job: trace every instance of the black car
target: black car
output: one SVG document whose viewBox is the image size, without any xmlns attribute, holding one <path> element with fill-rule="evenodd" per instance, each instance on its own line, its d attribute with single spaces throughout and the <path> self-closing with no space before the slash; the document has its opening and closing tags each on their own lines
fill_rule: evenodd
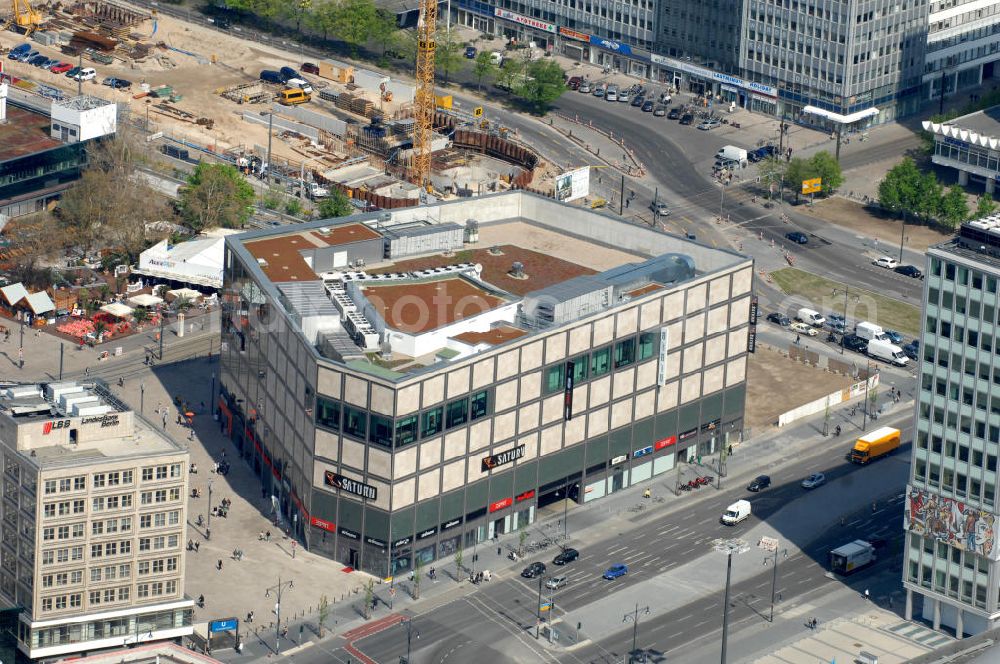
<svg viewBox="0 0 1000 664">
<path fill-rule="evenodd" d="M 761 475 L 757 477 L 748 485 L 747 490 L 753 492 L 758 492 L 770 486 L 771 482 L 771 478 L 766 475 Z"/>
<path fill-rule="evenodd" d="M 631 106 L 636 107 L 641 107 L 645 102 L 645 98 L 641 95 L 636 95 L 631 102 Z"/>
<path fill-rule="evenodd" d="M 919 347 L 920 341 L 915 339 L 909 343 L 904 345 L 901 349 L 908 359 L 916 360 L 918 359 L 919 351 Z"/>
<path fill-rule="evenodd" d="M 694 114 L 690 113 L 686 113 L 679 119 L 679 124 L 684 125 L 689 125 L 693 124 L 695 118 Z"/>
<path fill-rule="evenodd" d="M 644 112 L 651 112 L 654 110 L 655 104 L 652 100 L 646 100 L 642 105 L 641 110 Z"/>
<path fill-rule="evenodd" d="M 797 231 L 793 231 L 786 234 L 787 239 L 799 244 L 808 244 L 808 239 L 807 235 L 801 232 Z"/>
<path fill-rule="evenodd" d="M 553 564 L 560 566 L 576 560 L 579 558 L 579 553 L 576 549 L 570 548 L 565 549 L 552 560 Z"/>
<path fill-rule="evenodd" d="M 521 576 L 525 578 L 535 578 L 545 573 L 546 569 L 546 565 L 541 562 L 534 562 L 528 566 L 522 571 Z"/>
<path fill-rule="evenodd" d="M 868 340 L 853 334 L 843 336 L 843 345 L 846 349 L 861 353 L 867 352 Z"/>
<path fill-rule="evenodd" d="M 895 272 L 913 278 L 920 279 L 924 278 L 922 272 L 916 267 L 912 265 L 900 265 L 895 268 Z"/>
<path fill-rule="evenodd" d="M 675 120 L 680 118 L 683 108 L 681 107 L 675 107 L 670 109 L 667 115 L 667 119 Z"/>
<path fill-rule="evenodd" d="M 780 326 L 785 327 L 789 326 L 791 322 L 789 318 L 785 315 L 778 312 L 772 312 L 767 315 L 766 319 L 770 322 L 777 324 Z"/>
</svg>

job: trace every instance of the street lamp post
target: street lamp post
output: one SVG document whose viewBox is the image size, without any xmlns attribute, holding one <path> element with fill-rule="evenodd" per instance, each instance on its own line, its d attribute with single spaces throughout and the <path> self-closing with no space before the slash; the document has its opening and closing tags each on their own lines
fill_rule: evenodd
<svg viewBox="0 0 1000 664">
<path fill-rule="evenodd" d="M 647 606 L 640 609 L 639 604 L 637 603 L 633 612 L 623 615 L 623 623 L 631 622 L 633 623 L 632 648 L 629 655 L 629 662 L 635 661 L 635 655 L 637 647 L 637 636 L 640 614 L 648 615 L 651 609 Z"/>
<path fill-rule="evenodd" d="M 144 382 L 140 382 L 140 414 L 144 414 Z"/>
<path fill-rule="evenodd" d="M 849 291 L 849 286 L 845 286 L 845 289 L 834 288 L 832 292 L 832 296 L 835 296 L 842 292 L 844 295 L 844 329 L 841 334 L 841 338 L 840 351 L 843 355 L 845 350 L 844 339 L 847 334 L 847 318 L 849 298 L 850 298 Z M 855 301 L 860 301 L 859 297 L 855 295 Z"/>
<path fill-rule="evenodd" d="M 900 242 L 899 261 L 901 264 L 903 261 L 903 253 L 905 234 L 905 226 L 907 217 L 907 213 L 904 208 L 902 222 Z"/>
<path fill-rule="evenodd" d="M 769 622 L 773 623 L 774 615 L 774 608 L 776 592 L 776 586 L 778 559 L 778 550 L 779 542 L 776 538 L 766 537 L 761 537 L 757 547 L 773 553 L 772 569 L 772 581 L 771 604 L 769 618 Z M 764 564 L 766 565 L 768 561 L 765 559 Z"/>
<path fill-rule="evenodd" d="M 207 521 L 207 527 L 211 528 L 210 527 L 212 500 L 213 483 L 214 481 L 210 479 L 207 486 L 208 490 L 208 498 Z"/>
<path fill-rule="evenodd" d="M 272 592 L 276 594 L 276 602 L 274 612 L 276 616 L 275 634 L 276 636 L 275 651 L 276 655 L 280 655 L 280 641 L 281 619 L 281 600 L 284 590 L 293 588 L 293 581 L 281 581 L 280 576 L 277 584 L 267 589 L 264 596 L 270 598 Z"/>
<path fill-rule="evenodd" d="M 748 544 L 744 541 L 739 539 L 718 539 L 713 542 L 713 549 L 717 552 L 725 554 L 727 558 L 727 566 L 725 592 L 724 596 L 723 617 L 722 642 L 721 647 L 721 664 L 726 664 L 727 658 L 728 624 L 728 614 L 730 593 L 732 558 L 733 554 L 740 554 L 746 552 L 749 548 Z"/>
<path fill-rule="evenodd" d="M 407 631 L 406 660 L 401 659 L 400 664 L 409 664 L 411 657 L 411 643 L 413 638 L 419 639 L 420 635 L 419 632 L 412 629 L 412 618 L 401 619 L 400 624 L 405 624 Z"/>
<path fill-rule="evenodd" d="M 541 611 L 542 589 L 544 575 L 539 574 L 538 581 L 538 595 L 536 607 L 536 640 L 540 639 Z"/>
<path fill-rule="evenodd" d="M 872 365 L 871 361 L 867 361 L 866 364 L 865 389 L 865 393 L 863 407 L 863 419 L 862 430 L 863 432 L 867 424 L 869 389 L 871 377 L 871 369 Z"/>
<path fill-rule="evenodd" d="M 215 392 L 216 376 L 214 370 L 211 375 L 211 388 L 209 402 L 210 411 L 214 417 L 215 411 Z"/>
</svg>

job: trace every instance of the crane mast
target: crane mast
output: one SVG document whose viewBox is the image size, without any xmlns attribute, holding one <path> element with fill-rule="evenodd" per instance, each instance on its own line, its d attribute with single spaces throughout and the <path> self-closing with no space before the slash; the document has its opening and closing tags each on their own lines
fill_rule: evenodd
<svg viewBox="0 0 1000 664">
<path fill-rule="evenodd" d="M 434 82 L 436 42 L 435 38 L 438 9 L 438 0 L 421 0 L 420 16 L 417 26 L 417 57 L 416 68 L 417 86 L 415 102 L 415 122 L 413 176 L 417 184 L 425 187 L 430 180 L 431 162 L 431 145 L 433 126 L 433 117 L 436 106 Z"/>
</svg>

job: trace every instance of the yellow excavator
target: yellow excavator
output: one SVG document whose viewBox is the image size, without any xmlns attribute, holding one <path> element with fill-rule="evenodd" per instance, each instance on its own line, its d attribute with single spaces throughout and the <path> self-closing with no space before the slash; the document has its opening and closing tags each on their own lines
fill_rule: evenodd
<svg viewBox="0 0 1000 664">
<path fill-rule="evenodd" d="M 16 29 L 24 32 L 26 37 L 31 35 L 42 23 L 42 15 L 33 9 L 27 0 L 11 0 L 13 13 L 3 25 L 3 29 Z"/>
</svg>

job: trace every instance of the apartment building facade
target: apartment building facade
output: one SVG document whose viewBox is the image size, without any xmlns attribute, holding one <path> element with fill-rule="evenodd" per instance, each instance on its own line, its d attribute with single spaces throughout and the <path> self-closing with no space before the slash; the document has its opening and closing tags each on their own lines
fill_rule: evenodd
<svg viewBox="0 0 1000 664">
<path fill-rule="evenodd" d="M 1000 455 L 1000 293 L 1000 215 L 963 224 L 956 239 L 929 248 L 924 289 L 924 330 L 921 336 L 920 392 L 916 407 L 916 424 L 904 519 L 906 534 L 903 580 L 906 591 L 906 619 L 911 619 L 921 599 L 920 615 L 937 629 L 947 628 L 960 637 L 994 628 L 1000 616 L 1000 549 L 997 542 L 997 460 Z"/>
<path fill-rule="evenodd" d="M 30 659 L 48 658 L 151 641 L 175 639 L 192 633 L 191 618 L 193 603 L 183 592 L 188 452 L 164 436 L 136 421 L 134 413 L 101 384 L 53 383 L 42 385 L 13 385 L 0 390 L 0 445 L 3 455 L 4 498 L 0 506 L 0 598 L 7 606 L 20 609 L 17 631 L 18 649 Z"/>
<path fill-rule="evenodd" d="M 943 93 L 946 97 L 962 89 L 972 87 L 1000 78 L 1000 69 L 997 65 L 1000 60 L 1000 3 L 977 0 L 932 0 L 929 5 L 927 47 L 923 77 L 925 97 L 932 99 L 940 99 Z"/>
<path fill-rule="evenodd" d="M 227 238 L 220 409 L 222 424 L 272 497 L 276 513 L 311 550 L 381 576 L 393 576 L 535 522 L 538 508 L 569 499 L 566 507 L 596 499 L 671 471 L 684 478 L 684 462 L 721 454 L 742 435 L 747 348 L 752 348 L 752 260 L 645 229 L 628 227 L 594 213 L 526 193 L 518 192 L 357 218 L 337 227 L 321 222 Z M 437 226 L 460 228 L 459 241 L 445 252 L 423 252 L 412 262 L 390 256 L 379 266 L 367 243 L 381 251 L 385 237 L 411 224 L 427 239 Z M 325 268 L 328 249 L 346 267 L 365 254 L 365 273 Z M 470 256 L 466 266 L 454 264 L 457 250 Z M 370 351 L 356 351 L 368 338 Z"/>
</svg>

